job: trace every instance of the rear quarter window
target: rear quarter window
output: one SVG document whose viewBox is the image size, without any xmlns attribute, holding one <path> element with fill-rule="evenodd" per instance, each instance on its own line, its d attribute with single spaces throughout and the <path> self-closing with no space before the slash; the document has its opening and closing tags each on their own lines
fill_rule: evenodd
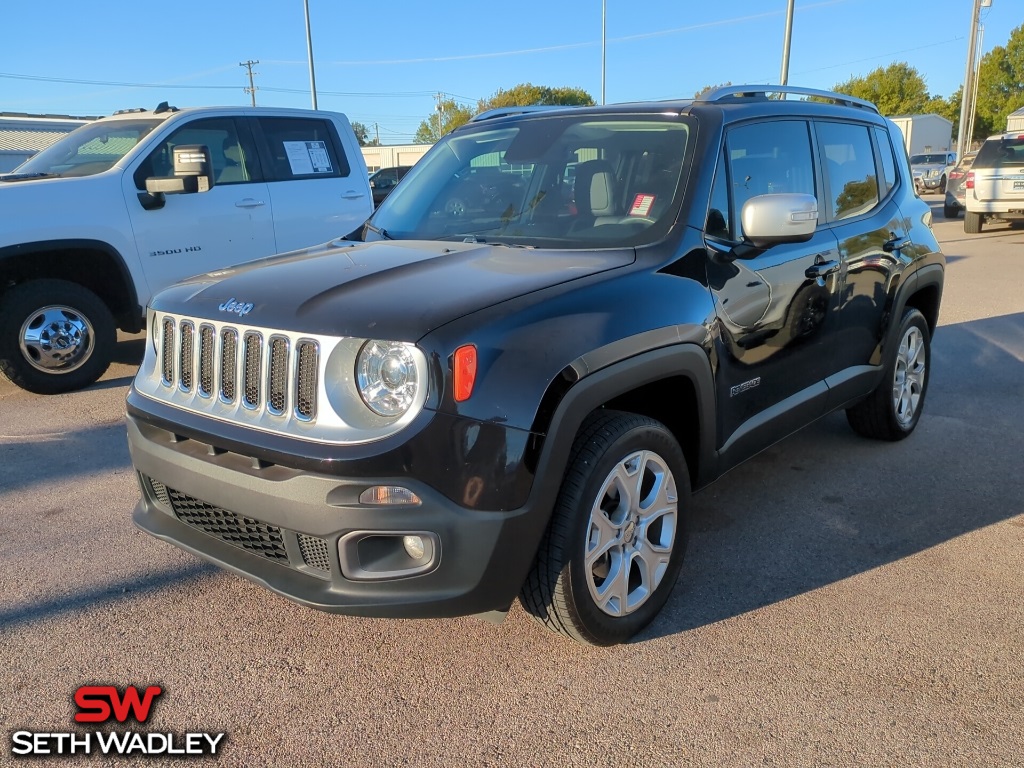
<svg viewBox="0 0 1024 768">
<path fill-rule="evenodd" d="M 331 122 L 326 120 L 288 117 L 278 118 L 261 117 L 257 120 L 263 139 L 268 171 L 268 181 L 341 177 L 349 176 L 350 166 L 338 140 Z"/>
</svg>

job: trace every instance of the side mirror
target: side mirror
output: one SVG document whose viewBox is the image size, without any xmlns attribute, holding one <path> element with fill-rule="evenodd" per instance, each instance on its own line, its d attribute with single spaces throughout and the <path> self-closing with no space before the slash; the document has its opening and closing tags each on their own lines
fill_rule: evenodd
<svg viewBox="0 0 1024 768">
<path fill-rule="evenodd" d="M 753 196 L 742 207 L 741 217 L 744 240 L 749 244 L 757 248 L 765 248 L 782 243 L 806 242 L 812 238 L 818 222 L 818 210 L 816 198 L 811 195 L 795 193 L 780 193 Z"/>
<path fill-rule="evenodd" d="M 209 191 L 214 185 L 214 181 L 210 151 L 205 145 L 181 145 L 173 149 L 173 177 L 151 177 L 146 179 L 146 191 L 152 195 L 192 193 Z"/>
</svg>

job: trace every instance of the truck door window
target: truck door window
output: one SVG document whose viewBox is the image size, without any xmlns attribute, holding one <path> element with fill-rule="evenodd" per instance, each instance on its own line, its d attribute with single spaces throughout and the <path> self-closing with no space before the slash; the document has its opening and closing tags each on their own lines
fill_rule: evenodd
<svg viewBox="0 0 1024 768">
<path fill-rule="evenodd" d="M 233 118 L 208 118 L 191 122 L 175 131 L 157 146 L 135 172 L 134 179 L 136 187 L 144 191 L 146 178 L 172 175 L 173 147 L 182 145 L 197 144 L 207 146 L 210 152 L 216 185 L 245 183 L 260 180 L 255 150 L 248 138 L 240 133 Z"/>
<path fill-rule="evenodd" d="M 269 166 L 268 181 L 277 181 L 299 179 L 346 177 L 350 172 L 350 167 L 330 122 L 325 120 L 287 117 L 279 118 L 262 117 L 257 119 L 262 133 Z"/>
</svg>

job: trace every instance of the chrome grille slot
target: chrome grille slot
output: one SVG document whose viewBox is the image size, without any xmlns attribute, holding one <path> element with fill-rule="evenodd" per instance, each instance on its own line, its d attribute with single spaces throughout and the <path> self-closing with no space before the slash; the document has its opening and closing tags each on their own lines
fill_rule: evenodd
<svg viewBox="0 0 1024 768">
<path fill-rule="evenodd" d="M 191 392 L 193 387 L 194 339 L 194 327 L 193 323 L 186 321 L 181 324 L 180 333 L 180 386 L 183 392 Z"/>
<path fill-rule="evenodd" d="M 199 394 L 205 397 L 209 397 L 213 394 L 214 380 L 214 348 L 215 338 L 213 326 L 204 324 L 200 327 L 199 342 Z"/>
<path fill-rule="evenodd" d="M 174 321 L 170 318 L 165 318 L 162 323 L 162 346 L 161 351 L 162 361 L 162 380 L 165 385 L 172 385 L 174 378 Z"/>
<path fill-rule="evenodd" d="M 225 329 L 221 331 L 221 348 L 220 363 L 221 383 L 220 394 L 223 401 L 230 403 L 234 402 L 237 394 L 236 381 L 238 333 L 232 329 Z"/>
<path fill-rule="evenodd" d="M 279 336 L 273 336 L 270 340 L 268 383 L 267 406 L 271 414 L 280 415 L 284 413 L 287 405 L 287 393 L 289 358 L 289 344 L 287 339 Z"/>
<path fill-rule="evenodd" d="M 298 354 L 296 378 L 295 413 L 301 420 L 312 420 L 316 415 L 316 398 L 318 378 L 317 376 L 319 351 L 316 342 L 302 341 L 298 345 Z"/>
<path fill-rule="evenodd" d="M 261 393 L 260 378 L 262 359 L 262 339 L 259 333 L 247 332 L 244 336 L 243 402 L 248 407 L 254 409 L 259 406 Z"/>
</svg>

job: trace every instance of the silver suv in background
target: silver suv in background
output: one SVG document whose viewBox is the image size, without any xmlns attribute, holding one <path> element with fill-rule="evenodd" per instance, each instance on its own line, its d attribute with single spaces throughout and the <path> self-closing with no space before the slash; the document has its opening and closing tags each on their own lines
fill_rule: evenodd
<svg viewBox="0 0 1024 768">
<path fill-rule="evenodd" d="M 926 191 L 932 191 L 945 192 L 947 181 L 948 169 L 956 163 L 956 153 L 950 152 L 934 152 L 910 156 L 910 161 L 914 185 L 916 190 L 919 194 Z"/>
<path fill-rule="evenodd" d="M 966 207 L 964 227 L 966 233 L 980 233 L 985 222 L 995 219 L 1011 220 L 1024 218 L 1024 133 L 1016 131 L 997 135 L 987 139 L 979 151 L 971 171 L 967 174 L 966 187 Z"/>
<path fill-rule="evenodd" d="M 955 167 L 948 172 L 948 179 L 945 192 L 945 198 L 943 208 L 944 217 L 948 219 L 957 218 L 966 207 L 966 185 L 968 173 L 971 169 L 977 155 L 977 151 L 968 153 L 962 157 Z"/>
</svg>

